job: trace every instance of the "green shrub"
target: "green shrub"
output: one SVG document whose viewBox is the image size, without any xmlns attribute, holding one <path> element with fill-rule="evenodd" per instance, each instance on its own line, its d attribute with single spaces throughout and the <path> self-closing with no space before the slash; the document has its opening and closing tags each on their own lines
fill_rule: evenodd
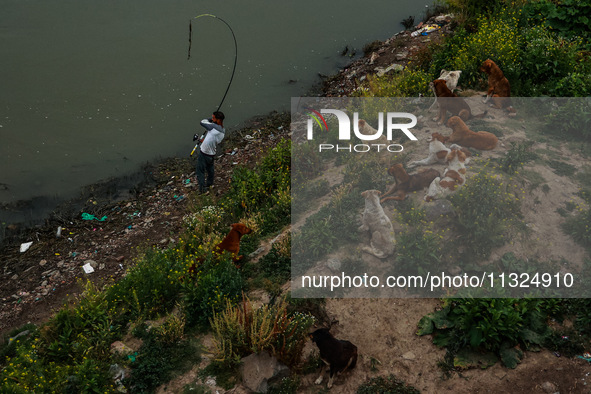
<svg viewBox="0 0 591 394">
<path fill-rule="evenodd" d="M 117 308 L 123 313 L 133 319 L 142 317 L 148 318 L 171 309 L 178 297 L 180 277 L 184 274 L 184 262 L 178 260 L 172 249 L 161 251 L 154 249 L 150 249 L 145 254 L 128 272 L 126 276 L 106 290 L 106 297 L 111 308 Z"/>
<path fill-rule="evenodd" d="M 315 320 L 312 316 L 295 312 L 290 315 L 287 311 L 287 304 L 282 300 L 278 305 L 264 305 L 258 308 L 254 308 L 246 296 L 240 305 L 234 306 L 228 303 L 224 311 L 214 316 L 211 323 L 213 329 L 216 348 L 216 360 L 222 364 L 235 365 L 241 358 L 250 354 L 267 350 L 279 360 L 291 368 L 299 366 L 304 345 L 308 338 L 308 332 Z"/>
<path fill-rule="evenodd" d="M 261 274 L 267 278 L 282 284 L 291 278 L 291 236 L 287 235 L 284 239 L 273 244 L 270 251 L 262 258 L 260 259 L 258 263 L 260 267 Z"/>
<path fill-rule="evenodd" d="M 200 362 L 200 352 L 198 346 L 194 343 L 190 341 L 185 341 L 174 343 L 165 343 L 158 340 L 152 335 L 148 335 L 139 351 L 135 361 L 131 363 L 132 373 L 130 377 L 124 380 L 124 385 L 129 388 L 131 393 L 149 393 L 153 392 L 161 385 L 167 382 L 176 375 L 179 375 L 188 370 L 195 363 Z"/>
<path fill-rule="evenodd" d="M 463 298 L 448 301 L 443 309 L 423 317 L 419 323 L 418 335 L 433 334 L 433 343 L 439 346 L 448 348 L 447 362 L 458 368 L 467 365 L 469 357 L 478 357 L 478 352 L 490 352 L 499 357 L 506 366 L 514 368 L 520 360 L 519 350 L 514 347 L 520 345 L 525 348 L 541 346 L 549 334 L 548 328 L 545 323 L 545 316 L 541 311 L 543 304 L 542 300 L 534 299 L 522 299 L 500 298 L 493 299 L 475 298 Z M 460 352 L 467 348 L 472 352 Z M 485 358 L 485 353 L 479 353 Z"/>
<path fill-rule="evenodd" d="M 589 42 L 591 22 L 591 6 L 588 2 L 573 0 L 562 0 L 558 1 L 544 0 L 539 0 L 534 2 L 527 2 L 524 6 L 528 18 L 543 22 L 554 31 L 566 38 L 582 38 L 586 40 L 586 49 L 591 49 Z"/>
<path fill-rule="evenodd" d="M 364 97 L 415 97 L 421 95 L 429 95 L 431 91 L 429 87 L 429 83 L 432 79 L 432 75 L 420 70 L 407 69 L 393 75 L 387 74 L 381 77 L 377 77 L 367 76 L 367 82 L 363 83 L 361 87 L 355 94 Z"/>
<path fill-rule="evenodd" d="M 189 326 L 193 326 L 198 325 L 202 327 L 206 327 L 213 316 L 224 309 L 228 302 L 235 303 L 239 298 L 244 286 L 244 281 L 238 268 L 236 268 L 231 259 L 217 259 L 213 258 L 205 261 L 202 266 L 198 267 L 194 275 L 194 280 L 182 282 L 182 303 L 183 309 L 186 314 L 186 321 Z"/>
<path fill-rule="evenodd" d="M 522 169 L 525 164 L 532 160 L 536 159 L 537 155 L 531 150 L 531 148 L 535 141 L 525 141 L 527 142 L 511 143 L 511 149 L 505 153 L 507 154 L 498 160 L 500 169 L 504 172 L 510 175 L 516 174 L 518 170 Z"/>
<path fill-rule="evenodd" d="M 305 223 L 299 232 L 294 233 L 292 251 L 294 258 L 298 263 L 295 268 L 297 272 L 292 272 L 292 276 L 306 270 L 311 263 L 341 246 L 356 241 L 358 232 L 358 212 L 364 201 L 357 189 L 352 189 L 346 184 L 333 191 L 331 202 L 323 207 L 316 213 L 307 218 Z"/>
<path fill-rule="evenodd" d="M 39 353 L 49 362 L 65 363 L 71 361 L 81 363 L 88 358 L 99 360 L 107 360 L 110 356 L 110 345 L 119 333 L 119 328 L 115 323 L 108 307 L 108 303 L 105 292 L 99 291 L 89 280 L 85 286 L 85 290 L 79 299 L 76 307 L 65 307 L 58 311 L 41 331 L 41 341 L 39 345 Z"/>
<path fill-rule="evenodd" d="M 551 108 L 551 113 L 545 115 L 542 130 L 545 133 L 555 135 L 561 138 L 567 137 L 574 140 L 579 140 L 591 142 L 591 100 L 579 98 L 569 98 L 557 102 L 559 106 Z M 591 84 L 586 85 L 591 89 Z"/>
<path fill-rule="evenodd" d="M 416 229 L 401 233 L 397 237 L 397 250 L 396 265 L 406 274 L 423 274 L 438 268 L 441 258 L 438 253 L 440 249 L 439 241 L 439 237 L 428 230 Z"/>
<path fill-rule="evenodd" d="M 462 70 L 462 86 L 477 86 L 484 75 L 477 70 L 485 60 L 492 59 L 511 81 L 511 74 L 509 70 L 519 65 L 520 36 L 517 27 L 517 20 L 514 15 L 508 15 L 504 17 L 487 18 L 483 17 L 478 17 L 478 31 L 473 34 L 465 35 L 461 42 L 457 42 L 458 46 L 454 48 L 456 51 L 453 57 L 451 69 Z"/>
<path fill-rule="evenodd" d="M 463 255 L 472 260 L 476 258 L 484 259 L 489 256 L 493 248 L 504 244 L 507 240 L 505 235 L 511 224 L 521 217 L 519 198 L 511 191 L 501 177 L 486 172 L 483 170 L 467 180 L 465 185 L 453 194 L 450 199 L 458 215 L 455 221 L 456 226 L 462 236 L 458 246 L 464 246 L 466 249 Z"/>
</svg>

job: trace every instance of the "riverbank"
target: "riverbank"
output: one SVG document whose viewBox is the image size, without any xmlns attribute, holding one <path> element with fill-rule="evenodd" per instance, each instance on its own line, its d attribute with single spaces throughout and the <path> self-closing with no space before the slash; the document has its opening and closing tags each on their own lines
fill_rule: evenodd
<svg viewBox="0 0 591 394">
<path fill-rule="evenodd" d="M 95 283 L 102 283 L 120 278 L 133 263 L 137 253 L 151 247 L 164 248 L 177 242 L 181 232 L 183 216 L 190 212 L 194 193 L 197 187 L 194 171 L 194 162 L 188 158 L 170 158 L 150 168 L 150 176 L 154 183 L 146 188 L 136 191 L 134 198 L 115 202 L 106 201 L 102 193 L 90 194 L 81 210 L 72 215 L 64 210 L 55 211 L 43 226 L 19 230 L 18 234 L 7 240 L 0 251 L 0 279 L 3 284 L 0 290 L 0 334 L 29 322 L 37 324 L 43 321 L 80 291 L 79 281 L 88 279 Z M 227 189 L 233 169 L 237 166 L 254 166 L 263 153 L 275 146 L 282 138 L 289 138 L 289 114 L 274 113 L 252 118 L 244 128 L 232 132 L 220 148 L 224 153 L 217 159 L 214 193 L 221 196 Z M 25 252 L 20 251 L 21 244 L 33 242 Z M 87 274 L 83 268 L 86 264 L 93 267 L 94 272 Z M 61 236 L 55 236 L 60 228 Z"/>
<path fill-rule="evenodd" d="M 76 261 L 74 270 L 80 277 L 94 279 L 98 282 L 111 279 L 106 275 L 98 276 L 102 272 L 115 271 L 115 279 L 121 279 L 118 283 L 125 283 L 129 285 L 106 289 L 114 308 L 108 310 L 100 308 L 101 297 L 95 297 L 96 304 L 89 302 L 90 306 L 99 305 L 94 311 L 87 304 L 80 309 L 71 308 L 62 316 L 72 321 L 85 315 L 77 311 L 90 312 L 91 317 L 101 313 L 120 325 L 112 333 L 110 324 L 103 326 L 94 324 L 85 331 L 80 329 L 82 339 L 88 342 L 75 343 L 90 343 L 102 337 L 101 358 L 95 358 L 104 372 L 112 366 L 113 359 L 108 353 L 109 346 L 114 347 L 113 336 L 124 343 L 119 349 L 129 350 L 133 359 L 118 358 L 118 362 L 133 369 L 132 375 L 142 376 L 147 380 L 169 365 L 162 353 L 169 354 L 180 343 L 182 347 L 193 341 L 201 342 L 206 352 L 200 364 L 194 363 L 190 371 L 174 380 L 163 378 L 151 387 L 159 386 L 158 392 L 176 393 L 195 388 L 204 391 L 222 392 L 221 385 L 233 392 L 249 392 L 241 383 L 239 370 L 229 372 L 234 375 L 228 378 L 229 365 L 237 365 L 236 358 L 222 367 L 223 371 L 216 371 L 211 368 L 213 358 L 220 356 L 220 349 L 214 344 L 210 335 L 202 335 L 185 329 L 184 315 L 194 319 L 196 314 L 175 314 L 171 305 L 162 306 L 163 302 L 173 302 L 178 296 L 190 308 L 201 312 L 212 309 L 209 302 L 212 298 L 198 298 L 203 295 L 195 291 L 193 284 L 185 281 L 187 272 L 183 270 L 183 263 L 194 261 L 195 254 L 203 244 L 205 248 L 216 243 L 207 237 L 207 233 L 213 226 L 200 219 L 207 217 L 215 223 L 217 217 L 227 216 L 232 207 L 212 206 L 206 201 L 200 199 L 201 213 L 193 230 L 198 233 L 197 239 L 191 244 L 193 234 L 189 233 L 182 244 L 180 238 L 181 220 L 191 209 L 193 198 L 191 180 L 188 175 L 192 171 L 191 167 L 174 163 L 169 166 L 178 170 L 168 172 L 165 168 L 161 169 L 163 176 L 158 188 L 147 190 L 136 199 L 114 205 L 108 209 L 99 209 L 92 214 L 98 219 L 108 216 L 104 223 L 96 220 L 88 222 L 78 218 L 72 223 L 80 225 L 73 233 L 91 242 L 84 242 L 88 247 L 83 258 Z M 345 393 L 359 392 L 363 386 L 367 392 L 374 392 L 381 384 L 385 385 L 393 380 L 400 379 L 424 392 L 453 393 L 504 392 L 526 393 L 535 392 L 575 392 L 586 385 L 587 361 L 566 357 L 566 353 L 554 352 L 536 345 L 537 353 L 526 351 L 535 340 L 541 340 L 536 332 L 529 330 L 527 339 L 509 342 L 509 348 L 503 348 L 513 358 L 520 356 L 511 369 L 500 364 L 498 356 L 488 352 L 494 361 L 483 364 L 481 356 L 486 353 L 480 347 L 470 362 L 452 350 L 436 347 L 424 324 L 420 327 L 425 335 L 417 336 L 417 325 L 426 316 L 439 316 L 457 305 L 463 305 L 459 299 L 443 304 L 438 299 L 380 299 L 376 298 L 342 299 L 335 298 L 324 300 L 320 307 L 324 315 L 321 322 L 332 324 L 331 332 L 338 338 L 349 340 L 359 348 L 359 359 L 355 369 L 337 377 L 334 390 Z M 509 179 L 518 179 L 521 185 L 506 191 L 519 193 L 520 206 L 525 216 L 525 222 L 533 233 L 543 240 L 568 238 L 561 230 L 559 224 L 563 219 L 556 212 L 558 207 L 571 198 L 575 198 L 579 181 L 573 177 L 561 176 L 552 173 L 547 164 L 561 153 L 562 169 L 573 167 L 573 174 L 584 160 L 580 151 L 568 150 L 564 141 L 551 147 L 546 138 L 540 138 L 538 124 L 527 118 L 514 118 L 512 125 L 507 125 L 507 117 L 503 112 L 490 110 L 485 124 L 487 129 L 498 131 L 500 144 L 497 149 L 482 154 L 472 160 L 468 169 L 470 182 L 475 182 L 486 163 L 498 163 L 509 150 L 508 143 L 526 142 L 530 139 L 537 144 L 540 162 L 527 165 L 525 159 L 524 175 L 502 173 L 498 168 L 486 167 L 487 175 L 493 174 L 507 184 Z M 239 210 L 239 216 L 232 216 L 232 220 L 244 220 L 260 226 L 270 227 L 260 239 L 255 238 L 257 232 L 244 237 L 241 251 L 253 251 L 261 245 L 266 244 L 268 253 L 260 252 L 257 258 L 247 258 L 246 263 L 238 269 L 230 263 L 229 267 L 235 276 L 248 281 L 249 296 L 259 305 L 289 290 L 289 282 L 285 283 L 285 277 L 275 274 L 289 265 L 277 246 L 271 254 L 268 245 L 278 238 L 277 233 L 285 234 L 291 230 L 282 220 L 276 220 L 268 226 L 267 219 L 278 219 L 272 215 L 266 216 L 267 211 L 274 210 L 273 203 L 283 203 L 289 200 L 285 198 L 286 182 L 275 182 L 282 185 L 283 189 L 262 187 L 267 180 L 276 181 L 275 175 L 285 180 L 285 163 L 289 163 L 288 150 L 284 150 L 267 162 L 265 176 L 259 177 L 255 174 L 243 173 L 240 181 L 244 186 L 233 193 L 241 198 L 220 199 L 220 203 L 231 201 L 235 206 L 243 205 L 245 210 Z M 407 34 L 395 46 L 406 53 L 405 57 L 396 55 L 396 51 L 392 46 L 396 39 L 388 40 L 388 44 L 379 43 L 372 49 L 367 51 L 366 56 L 347 67 L 337 76 L 326 81 L 327 95 L 353 94 L 360 89 L 359 83 L 379 73 L 396 73 L 399 68 L 421 56 L 422 49 L 445 30 L 442 26 L 439 33 L 430 33 L 426 36 Z M 227 176 L 220 174 L 220 184 L 215 186 L 216 193 L 223 193 L 231 171 L 239 162 L 232 157 L 250 154 L 249 158 L 240 162 L 254 165 L 257 157 L 266 152 L 278 141 L 289 138 L 289 128 L 283 125 L 289 121 L 286 117 L 280 122 L 271 122 L 268 127 L 256 126 L 243 130 L 238 140 L 243 147 L 235 151 L 233 146 L 226 146 L 223 159 L 226 165 L 220 165 L 222 172 L 229 171 Z M 524 320 L 523 315 L 532 305 L 540 307 L 544 302 L 526 301 L 476 299 L 474 307 L 480 314 L 492 313 L 501 316 L 491 323 L 493 336 L 496 328 L 510 326 L 502 335 L 510 340 L 526 331 L 512 332 L 517 320 L 527 330 L 532 322 Z M 568 256 L 562 251 L 544 241 L 539 242 L 531 237 L 522 238 L 516 235 L 509 246 L 495 248 L 495 256 L 490 259 L 493 263 L 522 264 L 520 258 L 545 259 L 552 253 Z M 23 354 L 21 360 L 25 366 L 25 356 L 40 354 L 43 362 L 62 356 L 70 371 L 84 371 L 86 354 L 79 351 L 82 346 L 76 347 L 69 343 L 69 338 L 79 334 L 70 332 L 64 334 L 65 341 L 58 337 L 58 322 L 55 318 L 41 333 L 40 337 L 54 341 L 46 343 L 65 343 L 73 353 L 66 352 L 51 354 L 49 359 L 43 351 L 49 348 L 46 344 L 29 353 Z M 307 368 L 294 367 L 291 372 L 292 392 L 316 393 L 322 387 L 314 384 L 317 374 L 318 360 L 316 347 L 305 337 L 300 343 L 304 348 L 303 357 L 307 362 Z M 402 210 L 422 210 L 424 206 L 421 196 L 412 194 L 409 198 L 409 204 L 395 203 L 384 204 L 389 214 L 403 223 Z M 455 254 L 447 260 L 437 261 L 437 267 L 448 267 L 465 250 L 467 235 L 454 228 L 453 237 L 444 241 L 459 241 L 452 244 Z M 448 314 L 449 320 L 438 321 L 431 330 L 444 330 L 454 327 L 451 334 L 465 335 L 458 340 L 464 345 L 471 341 L 462 339 L 470 333 L 462 332 L 459 323 L 455 326 L 450 325 L 458 321 L 457 315 Z M 134 265 L 136 252 L 154 248 L 161 250 L 155 256 L 144 265 L 140 260 L 135 267 L 143 267 L 122 279 L 125 270 Z M 328 218 L 323 223 L 327 224 L 313 241 L 322 244 L 324 235 L 332 236 L 331 241 L 340 242 L 343 228 L 331 228 Z M 421 236 L 409 236 L 410 232 L 396 228 L 399 251 L 410 242 L 421 242 Z M 463 202 L 465 206 L 479 205 L 481 201 L 487 201 L 483 208 L 495 205 L 497 199 L 486 199 L 477 197 Z M 145 320 L 148 313 L 150 318 L 163 317 L 168 324 L 148 334 L 154 323 Z M 574 334 L 555 331 L 554 335 L 560 344 L 576 341 Z M 410 150 L 404 160 L 414 160 L 425 157 L 425 149 Z M 29 379 L 15 380 L 19 384 L 28 384 L 30 380 L 36 383 L 37 370 L 33 366 L 27 370 Z M 38 272 L 38 266 L 45 267 L 49 262 L 40 263 L 41 255 L 33 255 L 30 271 Z M 334 190 L 353 190 L 343 183 L 332 189 L 324 189 L 323 197 L 331 198 Z M 353 211 L 343 204 L 339 212 L 333 211 L 333 222 L 343 223 L 335 219 Z M 216 283 L 211 276 L 222 276 L 217 269 L 214 274 L 205 272 L 203 278 L 208 279 L 207 285 L 214 290 Z M 445 132 L 444 126 L 437 125 L 425 116 L 424 120 L 430 129 Z M 312 309 L 303 309 L 310 307 L 301 300 L 291 300 L 302 308 L 296 312 L 307 314 Z M 564 248 L 584 252 L 571 240 L 564 240 Z M 51 262 L 60 269 L 70 262 L 62 258 Z M 111 216 L 119 224 L 105 231 L 106 222 Z M 165 335 L 171 334 L 178 341 L 163 346 Z M 77 250 L 64 248 L 56 252 L 60 254 L 77 255 Z M 110 249 L 111 242 L 120 238 L 127 240 L 115 249 Z M 81 269 L 86 264 L 96 270 L 90 274 L 82 274 Z M 420 267 L 426 259 L 423 253 L 412 264 Z M 137 382 L 124 383 L 126 387 L 141 391 Z M 16 309 L 22 302 L 11 296 L 10 305 Z M 58 270 L 60 275 L 45 271 L 47 286 L 52 274 L 58 278 L 63 272 Z M 322 261 L 317 261 L 318 269 L 333 269 Z M 48 237 L 46 243 L 40 250 L 46 253 L 51 251 Z M 64 294 L 56 296 L 56 304 L 69 299 Z M 380 60 L 380 56 L 391 55 L 401 59 Z M 158 276 L 160 280 L 154 287 L 143 285 L 156 283 L 149 281 Z M 273 171 L 275 162 L 282 163 L 281 171 Z M 26 304 L 29 309 L 36 304 L 29 297 Z M 236 310 L 250 305 L 246 302 L 232 308 Z M 172 332 L 175 324 L 182 324 L 180 331 Z M 479 101 L 476 107 L 480 114 L 484 105 Z M 551 328 L 561 329 L 560 324 L 554 321 Z M 494 339 L 483 344 L 489 347 L 496 343 Z M 262 195 L 274 196 L 278 199 L 262 199 Z M 279 210 L 283 219 L 289 210 Z M 23 318 L 28 312 L 23 308 L 19 318 Z M 7 376 L 15 370 L 7 367 L 5 371 Z M 224 301 L 225 293 L 220 297 L 216 289 L 214 294 Z M 519 254 L 524 250 L 531 252 L 523 257 Z M 470 321 L 485 321 L 479 316 Z M 514 319 L 507 324 L 506 315 Z M 53 236 L 54 229 L 48 229 L 48 234 Z M 262 335 L 254 338 L 260 344 Z M 101 256 L 101 260 L 93 259 L 94 255 Z M 511 260 L 509 251 L 516 253 Z M 76 350 L 78 359 L 71 356 Z M 547 222 L 548 217 L 553 220 L 552 225 Z M 416 392 L 415 388 L 408 388 L 409 392 Z M 37 316 L 37 321 L 43 321 L 42 316 Z M 375 383 L 373 390 L 369 387 L 370 383 Z M 141 305 L 138 295 L 142 291 Z M 489 366 L 485 371 L 481 370 L 484 365 Z M 427 134 L 421 134 L 422 139 L 426 139 Z M 161 203 L 150 205 L 153 200 Z M 260 146 L 254 142 L 260 138 Z M 443 336 L 448 332 L 437 332 Z M 137 230 L 137 237 L 131 238 Z M 493 187 L 498 184 L 491 180 Z M 72 283 L 72 291 L 77 291 Z M 152 293 L 161 297 L 151 297 Z M 389 382 L 378 378 L 388 378 Z M 417 227 L 422 233 L 424 228 Z M 167 293 L 174 295 L 166 298 Z M 68 380 L 72 385 L 77 382 Z M 464 190 L 470 190 L 468 184 Z M 126 310 L 131 305 L 132 311 Z M 420 41 L 426 38 L 431 41 Z M 103 376 L 104 381 L 110 378 Z M 289 250 L 291 246 L 282 248 Z M 502 261 L 494 260 L 502 257 Z M 364 263 L 360 260 L 354 263 Z M 36 277 L 29 281 L 40 279 Z M 568 151 L 568 158 L 564 155 Z M 257 205 L 257 201 L 264 201 Z"/>
<path fill-rule="evenodd" d="M 88 187 L 83 198 L 75 204 L 65 204 L 51 214 L 44 224 L 29 228 L 9 228 L 0 252 L 2 263 L 0 278 L 4 284 L 0 291 L 0 335 L 12 328 L 29 322 L 36 323 L 43 321 L 72 296 L 80 291 L 78 280 L 86 278 L 98 283 L 120 278 L 132 264 L 137 251 L 152 247 L 166 247 L 177 241 L 182 227 L 182 217 L 190 210 L 192 194 L 197 186 L 191 159 L 171 158 L 155 165 L 143 167 L 143 183 L 134 185 L 129 194 L 130 198 L 112 202 L 111 197 L 116 193 L 105 183 Z M 320 94 L 327 96 L 344 96 L 354 94 L 359 82 L 364 81 L 368 75 L 383 75 L 397 72 L 408 64 L 414 56 L 430 44 L 439 42 L 444 35 L 452 33 L 451 15 L 434 16 L 427 24 L 437 24 L 441 28 L 424 35 L 403 31 L 383 42 L 374 42 L 367 46 L 364 56 L 344 68 L 337 74 L 325 79 Z M 220 147 L 224 152 L 217 162 L 215 192 L 222 195 L 227 189 L 233 168 L 238 165 L 252 165 L 281 139 L 289 137 L 289 115 L 276 113 L 265 116 L 254 117 L 242 129 L 233 131 Z M 20 252 L 20 244 L 33 242 L 27 252 Z M 88 264 L 94 268 L 94 273 L 86 274 L 82 268 Z M 97 219 L 84 220 L 82 214 L 87 214 Z M 55 236 L 60 227 L 61 237 Z"/>
</svg>

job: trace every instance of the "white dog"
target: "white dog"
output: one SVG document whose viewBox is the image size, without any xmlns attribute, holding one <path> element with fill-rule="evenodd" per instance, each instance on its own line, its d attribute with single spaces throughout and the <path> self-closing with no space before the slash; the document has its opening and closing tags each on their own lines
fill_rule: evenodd
<svg viewBox="0 0 591 394">
<path fill-rule="evenodd" d="M 428 157 L 422 160 L 414 161 L 410 162 L 406 167 L 411 168 L 418 166 L 424 166 L 433 164 L 438 163 L 445 163 L 447 155 L 451 150 L 445 146 L 444 143 L 446 139 L 442 134 L 435 132 L 430 136 L 427 140 L 429 144 L 429 153 Z"/>
<path fill-rule="evenodd" d="M 452 93 L 456 89 L 458 81 L 460 77 L 462 72 L 461 70 L 449 71 L 442 69 L 440 75 L 438 79 L 442 79 L 446 81 L 446 85 Z M 432 89 L 435 99 L 433 103 L 428 110 L 430 110 L 434 107 L 437 102 L 437 95 L 435 91 L 434 86 L 430 83 L 430 88 Z"/>
<path fill-rule="evenodd" d="M 369 231 L 371 235 L 370 247 L 364 246 L 362 250 L 375 256 L 382 259 L 387 257 L 395 252 L 395 243 L 394 230 L 391 222 L 380 204 L 380 192 L 377 190 L 368 190 L 361 193 L 365 200 L 365 207 L 362 218 L 362 224 L 359 228 L 360 231 Z"/>
<path fill-rule="evenodd" d="M 452 144 L 449 149 L 444 143 L 449 139 L 436 131 L 426 140 L 429 144 L 429 153 L 427 158 L 420 160 L 410 162 L 407 166 L 409 168 L 413 168 L 417 166 L 423 166 L 441 163 L 446 163 L 448 155 L 452 149 L 458 149 L 463 151 L 467 156 L 465 164 L 468 164 L 469 160 L 470 152 L 456 144 Z"/>
<path fill-rule="evenodd" d="M 429 187 L 424 199 L 427 202 L 443 198 L 454 192 L 460 187 L 464 185 L 465 181 L 466 167 L 465 169 L 466 155 L 462 150 L 453 148 L 446 158 L 448 166 L 443 175 L 443 178 L 438 177 L 433 180 Z"/>
</svg>

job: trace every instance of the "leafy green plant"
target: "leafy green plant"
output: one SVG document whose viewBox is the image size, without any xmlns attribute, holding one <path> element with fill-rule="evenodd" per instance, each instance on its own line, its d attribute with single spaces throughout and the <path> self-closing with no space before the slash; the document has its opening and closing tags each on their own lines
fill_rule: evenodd
<svg viewBox="0 0 591 394">
<path fill-rule="evenodd" d="M 416 229 L 401 233 L 397 237 L 397 252 L 396 263 L 405 273 L 414 274 L 418 273 L 422 274 L 437 268 L 440 262 L 441 258 L 438 254 L 440 248 L 439 241 L 439 237 L 429 230 Z"/>
<path fill-rule="evenodd" d="M 132 369 L 132 373 L 130 377 L 124 380 L 124 385 L 129 388 L 131 393 L 150 393 L 155 391 L 158 386 L 167 382 L 176 375 L 181 374 L 189 369 L 193 363 L 199 362 L 201 353 L 196 343 L 192 341 L 185 341 L 174 343 L 165 343 L 160 341 L 153 335 L 149 335 L 140 349 L 135 360 L 131 365 Z"/>
<path fill-rule="evenodd" d="M 500 298 L 491 299 L 477 298 L 463 298 L 448 301 L 442 309 L 423 317 L 419 323 L 418 335 L 433 334 L 433 343 L 441 347 L 447 347 L 451 352 L 447 360 L 454 363 L 452 367 L 460 368 L 479 363 L 478 352 L 489 352 L 500 358 L 506 366 L 514 368 L 520 360 L 520 351 L 514 347 L 520 345 L 525 348 L 538 346 L 542 345 L 549 332 L 545 322 L 545 315 L 541 312 L 542 302 L 536 299 L 522 299 Z M 491 365 L 487 360 L 486 365 Z"/>
<path fill-rule="evenodd" d="M 62 362 L 73 360 L 81 363 L 85 358 L 92 358 L 98 360 L 106 360 L 110 357 L 109 346 L 118 334 L 118 328 L 109 312 L 106 294 L 98 290 L 89 280 L 85 285 L 85 290 L 75 307 L 68 307 L 60 310 L 41 331 L 40 353 L 49 361 Z"/>
<path fill-rule="evenodd" d="M 182 285 L 182 306 L 183 310 L 186 314 L 186 319 L 187 325 L 192 326 L 198 325 L 205 328 L 214 314 L 223 310 L 226 306 L 228 302 L 235 303 L 239 298 L 244 286 L 244 281 L 239 270 L 229 258 L 223 259 L 212 258 L 206 260 L 203 265 L 197 268 L 192 281 L 185 281 Z"/>
<path fill-rule="evenodd" d="M 260 267 L 261 274 L 270 279 L 282 284 L 290 278 L 291 274 L 291 236 L 289 235 L 281 240 L 273 244 L 270 251 L 264 257 L 260 259 L 258 263 Z"/>
<path fill-rule="evenodd" d="M 356 95 L 364 97 L 412 97 L 420 95 L 418 94 L 426 95 L 430 94 L 429 83 L 432 79 L 431 75 L 418 69 L 405 69 L 402 71 L 393 75 L 387 74 L 381 77 L 374 77 L 368 76 L 367 81 L 363 83 L 361 87 L 356 91 Z"/>
<path fill-rule="evenodd" d="M 535 141 L 527 141 L 525 142 L 512 143 L 511 148 L 507 151 L 505 156 L 499 159 L 499 166 L 502 171 L 510 175 L 514 175 L 528 162 L 536 159 L 537 155 L 533 152 L 531 148 Z"/>
<path fill-rule="evenodd" d="M 513 221 L 521 217 L 519 198 L 513 193 L 509 189 L 499 176 L 490 174 L 483 170 L 468 180 L 466 185 L 453 194 L 450 199 L 458 214 L 456 220 L 456 226 L 462 236 L 461 245 L 466 248 L 465 255 L 471 259 L 488 257 L 493 248 L 502 245 L 506 242 L 505 234 Z"/>
<path fill-rule="evenodd" d="M 105 296 L 109 303 L 110 308 L 117 308 L 126 316 L 130 316 L 135 319 L 140 317 L 148 318 L 171 309 L 177 299 L 180 290 L 179 279 L 183 274 L 184 262 L 173 257 L 169 251 L 161 251 L 154 249 L 150 249 L 145 254 L 128 272 L 126 276 L 106 290 Z"/>
<path fill-rule="evenodd" d="M 552 108 L 551 113 L 544 115 L 544 123 L 542 129 L 543 133 L 558 135 L 562 138 L 566 136 L 579 141 L 591 141 L 591 100 L 580 98 L 569 98 L 558 102 L 556 107 Z"/>
</svg>

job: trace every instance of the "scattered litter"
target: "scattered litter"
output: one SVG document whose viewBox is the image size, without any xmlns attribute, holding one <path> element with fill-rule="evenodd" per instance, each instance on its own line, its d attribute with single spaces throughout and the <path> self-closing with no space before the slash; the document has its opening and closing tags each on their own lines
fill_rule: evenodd
<svg viewBox="0 0 591 394">
<path fill-rule="evenodd" d="M 104 221 L 108 218 L 107 217 L 106 215 L 101 218 L 100 219 L 95 216 L 84 212 L 82 215 L 81 214 L 83 220 L 91 220 Z"/>
<path fill-rule="evenodd" d="M 87 263 L 82 267 L 85 273 L 88 274 L 93 273 L 94 271 L 94 269 L 90 263 Z"/>
<path fill-rule="evenodd" d="M 431 25 L 428 25 L 421 28 L 420 29 L 413 32 L 411 34 L 412 37 L 416 37 L 420 35 L 424 35 L 425 36 L 441 28 L 440 27 L 439 25 L 433 25 L 435 24 Z"/>
<path fill-rule="evenodd" d="M 61 237 L 62 232 L 62 228 L 60 225 L 57 229 L 56 233 L 56 237 L 58 238 Z"/>
<path fill-rule="evenodd" d="M 591 355 L 588 353 L 587 353 L 582 356 L 578 356 L 576 357 L 584 360 L 588 362 L 591 362 Z"/>
<path fill-rule="evenodd" d="M 23 253 L 27 251 L 33 243 L 32 241 L 30 242 L 22 243 L 20 246 L 20 252 Z"/>
</svg>

